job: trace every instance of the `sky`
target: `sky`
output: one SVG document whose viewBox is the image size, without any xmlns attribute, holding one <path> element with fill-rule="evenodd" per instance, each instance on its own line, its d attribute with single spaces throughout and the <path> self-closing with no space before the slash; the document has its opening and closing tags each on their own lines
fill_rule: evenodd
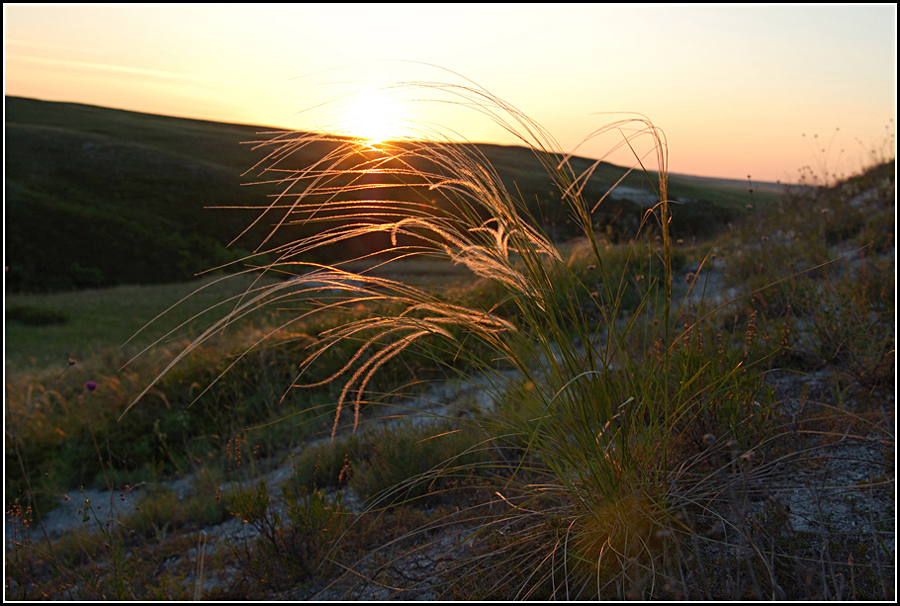
<svg viewBox="0 0 900 606">
<path fill-rule="evenodd" d="M 868 165 L 873 154 L 893 158 L 897 75 L 897 5 L 615 5 L 557 4 L 396 4 L 4 5 L 4 94 L 211 120 L 358 135 L 371 138 L 436 137 L 507 144 L 522 143 L 494 120 L 497 111 L 485 99 L 500 99 L 542 127 L 562 151 L 629 164 L 653 147 L 621 145 L 630 127 L 612 129 L 589 139 L 606 125 L 641 113 L 665 134 L 669 172 L 714 177 L 794 182 L 805 165 L 824 172 L 853 174 Z M 469 105 L 483 91 L 480 110 Z"/>
</svg>

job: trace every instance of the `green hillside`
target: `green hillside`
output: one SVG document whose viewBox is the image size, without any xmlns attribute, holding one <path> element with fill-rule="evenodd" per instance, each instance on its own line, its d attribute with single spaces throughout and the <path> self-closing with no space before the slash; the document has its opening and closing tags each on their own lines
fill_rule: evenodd
<svg viewBox="0 0 900 606">
<path fill-rule="evenodd" d="M 177 119 L 85 106 L 7 97 L 5 133 L 6 159 L 6 222 L 7 288 L 14 291 L 49 291 L 130 283 L 157 283 L 190 279 L 198 272 L 227 261 L 235 255 L 223 247 L 249 219 L 237 212 L 217 213 L 203 207 L 218 204 L 250 204 L 257 195 L 240 185 L 240 169 L 254 158 L 248 147 L 238 145 L 253 136 L 254 128 Z"/>
<path fill-rule="evenodd" d="M 194 279 L 195 274 L 239 258 L 259 245 L 279 216 L 268 216 L 230 248 L 228 244 L 258 216 L 254 210 L 212 210 L 209 206 L 257 206 L 266 202 L 268 192 L 263 186 L 241 187 L 259 176 L 241 174 L 262 159 L 271 148 L 254 150 L 247 142 L 259 139 L 266 128 L 159 116 L 83 105 L 6 97 L 5 149 L 6 239 L 6 288 L 13 292 L 49 292 L 127 284 L 147 284 Z M 505 185 L 528 203 L 532 216 L 556 239 L 565 240 L 576 232 L 540 162 L 531 150 L 518 146 L 476 145 L 502 176 Z M 672 230 L 676 237 L 702 236 L 733 219 L 748 201 L 748 192 L 672 177 L 669 198 L 690 201 L 674 207 Z M 633 232 L 643 212 L 638 202 L 608 198 L 594 215 L 595 227 L 614 239 Z M 603 163 L 585 188 L 586 198 L 599 200 L 625 169 Z M 298 150 L 290 159 L 290 167 L 302 168 L 329 152 L 328 144 L 321 143 Z M 313 228 L 284 227 L 269 245 L 291 241 Z M 619 189 L 652 191 L 645 176 L 633 173 Z M 374 239 L 356 243 L 355 253 L 384 244 Z M 574 170 L 584 170 L 593 161 L 579 157 L 572 160 Z"/>
</svg>

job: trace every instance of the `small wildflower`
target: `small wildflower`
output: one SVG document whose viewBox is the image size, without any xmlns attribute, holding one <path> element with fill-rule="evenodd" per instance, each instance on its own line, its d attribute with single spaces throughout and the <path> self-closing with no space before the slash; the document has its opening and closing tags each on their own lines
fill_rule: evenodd
<svg viewBox="0 0 900 606">
<path fill-rule="evenodd" d="M 85 385 L 85 386 L 87 390 L 92 392 L 96 390 L 98 386 L 98 384 L 94 381 L 87 381 Z"/>
<path fill-rule="evenodd" d="M 716 437 L 713 433 L 708 433 L 704 435 L 702 439 L 704 443 L 707 447 L 711 447 L 715 442 L 716 441 Z"/>
</svg>

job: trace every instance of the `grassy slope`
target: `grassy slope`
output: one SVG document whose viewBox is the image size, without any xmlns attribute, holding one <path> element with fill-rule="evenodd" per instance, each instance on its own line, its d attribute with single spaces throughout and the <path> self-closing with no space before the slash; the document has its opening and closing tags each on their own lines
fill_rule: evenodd
<svg viewBox="0 0 900 606">
<path fill-rule="evenodd" d="M 14 290 L 59 290 L 126 283 L 153 283 L 183 280 L 228 258 L 221 244 L 238 233 L 248 219 L 247 215 L 205 212 L 204 206 L 225 203 L 238 204 L 251 202 L 250 191 L 239 187 L 239 166 L 246 166 L 253 157 L 247 148 L 238 145 L 255 131 L 251 128 L 181 120 L 68 104 L 55 104 L 12 98 L 7 100 L 6 147 L 8 151 L 6 166 L 8 288 Z"/>
<path fill-rule="evenodd" d="M 264 188 L 238 186 L 255 178 L 239 176 L 267 152 L 242 143 L 256 139 L 265 128 L 176 118 L 67 103 L 54 103 L 6 96 L 5 146 L 6 150 L 7 289 L 11 291 L 42 292 L 127 284 L 145 284 L 188 280 L 201 271 L 236 258 L 242 249 L 254 249 L 271 223 L 270 217 L 235 245 L 240 249 L 228 251 L 224 248 L 257 214 L 252 210 L 210 210 L 205 207 L 220 205 L 258 205 L 266 201 Z M 534 216 L 562 240 L 574 230 L 537 158 L 523 146 L 478 145 L 512 191 L 518 191 L 532 206 Z M 746 192 L 695 181 L 672 179 L 670 196 L 700 201 L 674 209 L 673 229 L 677 238 L 698 235 L 696 227 L 727 222 L 748 202 Z M 633 232 L 642 210 L 628 201 L 607 200 L 596 215 L 598 227 L 615 226 L 608 233 L 615 237 Z M 625 170 L 604 162 L 586 188 L 586 198 L 598 200 Z M 291 160 L 301 166 L 322 155 L 321 147 L 296 151 Z M 634 172 L 622 185 L 647 189 L 644 176 Z M 592 161 L 578 157 L 572 161 L 578 171 Z M 281 241 L 294 239 L 296 234 L 283 230 Z"/>
<path fill-rule="evenodd" d="M 148 322 L 183 298 L 190 296 L 131 342 L 127 349 L 131 351 L 149 344 L 167 330 L 234 295 L 244 293 L 254 278 L 247 276 L 234 276 L 219 282 L 220 275 L 204 276 L 192 282 L 148 285 L 122 285 L 110 288 L 86 289 L 75 292 L 35 294 L 10 294 L 5 298 L 7 310 L 18 306 L 65 316 L 65 323 L 37 326 L 7 319 L 5 326 L 6 349 L 5 360 L 7 372 L 18 375 L 24 372 L 63 367 L 70 357 L 82 362 L 92 356 L 121 346 Z M 411 260 L 392 263 L 389 267 L 375 271 L 373 275 L 415 283 L 452 283 L 473 278 L 463 266 L 434 260 Z M 363 267 L 358 263 L 347 266 L 350 271 L 360 271 Z M 260 286 L 272 280 L 268 276 L 254 286 Z M 220 306 L 218 310 L 225 311 L 227 306 Z M 214 313 L 204 319 L 213 318 Z"/>
<path fill-rule="evenodd" d="M 46 310 L 65 316 L 65 323 L 36 326 L 7 320 L 5 327 L 6 348 L 5 359 L 7 373 L 18 374 L 27 370 L 64 367 L 69 357 L 82 363 L 87 358 L 112 348 L 120 347 L 148 322 L 200 288 L 205 287 L 164 316 L 164 329 L 154 325 L 129 344 L 129 350 L 145 346 L 167 330 L 236 294 L 242 293 L 251 284 L 251 278 L 243 277 L 217 282 L 220 276 L 206 276 L 193 282 L 153 285 L 129 285 L 64 293 L 30 294 L 12 294 L 7 297 L 6 305 Z"/>
</svg>

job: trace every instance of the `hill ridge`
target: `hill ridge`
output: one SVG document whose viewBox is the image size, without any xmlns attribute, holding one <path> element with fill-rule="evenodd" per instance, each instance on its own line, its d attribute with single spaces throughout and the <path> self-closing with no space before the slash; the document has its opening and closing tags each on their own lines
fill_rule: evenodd
<svg viewBox="0 0 900 606">
<path fill-rule="evenodd" d="M 263 240 L 269 228 L 259 225 L 237 244 L 245 250 L 225 248 L 259 212 L 252 210 L 266 203 L 271 187 L 240 188 L 251 178 L 241 176 L 264 157 L 267 149 L 255 149 L 246 142 L 262 140 L 262 132 L 286 132 L 276 128 L 161 115 L 82 104 L 5 96 L 5 118 L 7 222 L 7 288 L 14 292 L 47 292 L 135 283 L 153 283 L 190 280 L 199 272 L 239 259 Z M 484 155 L 500 174 L 507 188 L 524 199 L 531 213 L 555 239 L 564 240 L 574 234 L 570 217 L 557 197 L 547 194 L 555 187 L 532 149 L 519 145 L 460 143 Z M 670 197 L 698 203 L 675 210 L 674 230 L 686 238 L 728 223 L 747 204 L 746 196 L 733 187 L 719 188 L 674 177 L 670 181 Z M 609 197 L 594 216 L 596 227 L 615 239 L 634 232 L 647 200 L 626 196 L 627 188 L 651 190 L 644 176 L 634 173 L 621 183 L 622 195 Z M 599 200 L 627 169 L 601 162 L 584 189 L 586 199 Z M 294 167 L 320 160 L 325 145 L 300 149 L 290 158 Z M 276 243 L 285 243 L 296 239 L 298 226 L 284 229 Z M 595 161 L 577 156 L 570 160 L 576 171 L 589 166 Z M 108 144 L 107 153 L 99 154 L 89 144 L 102 138 Z M 209 211 L 210 206 L 244 207 L 251 210 Z M 133 271 L 123 257 L 143 267 L 140 272 Z M 107 244 L 107 255 L 95 249 L 99 241 Z M 52 223 L 66 222 L 67 230 Z M 116 216 L 104 215 L 113 207 Z"/>
</svg>

